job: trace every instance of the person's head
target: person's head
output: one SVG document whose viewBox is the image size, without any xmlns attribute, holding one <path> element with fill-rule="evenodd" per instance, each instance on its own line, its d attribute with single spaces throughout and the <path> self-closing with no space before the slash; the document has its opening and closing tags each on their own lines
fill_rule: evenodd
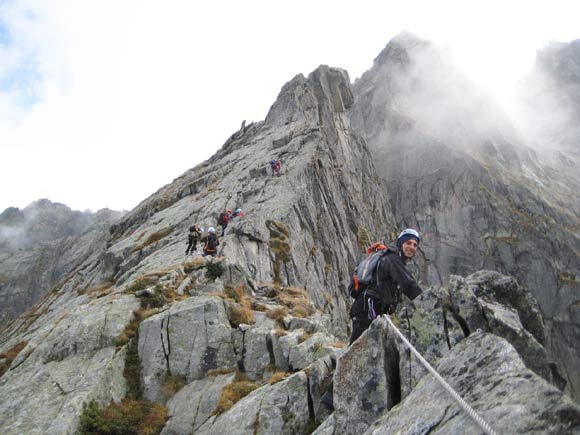
<svg viewBox="0 0 580 435">
<path fill-rule="evenodd" d="M 240 213 L 242 212 L 241 208 L 237 208 L 235 211 L 235 213 L 239 214 Z"/>
<path fill-rule="evenodd" d="M 226 209 L 225 211 L 227 215 L 228 213 L 228 215 L 231 214 L 231 210 L 230 209 Z"/>
<path fill-rule="evenodd" d="M 208 233 L 211 234 L 215 234 L 215 228 L 213 227 L 209 227 L 208 229 Z"/>
<path fill-rule="evenodd" d="M 401 251 L 404 256 L 409 259 L 413 257 L 417 250 L 418 246 L 420 242 L 420 235 L 416 230 L 412 229 L 404 229 L 399 235 L 397 242 L 397 246 Z"/>
</svg>

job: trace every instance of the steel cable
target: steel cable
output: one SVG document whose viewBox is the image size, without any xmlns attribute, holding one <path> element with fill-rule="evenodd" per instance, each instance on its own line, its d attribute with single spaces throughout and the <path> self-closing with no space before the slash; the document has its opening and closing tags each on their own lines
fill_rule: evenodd
<svg viewBox="0 0 580 435">
<path fill-rule="evenodd" d="M 484 432 L 489 435 L 497 435 L 497 434 L 488 423 L 467 404 L 464 400 L 438 373 L 422 356 L 392 322 L 388 315 L 383 315 L 387 320 L 388 323 L 397 335 L 415 355 L 421 363 L 435 378 L 461 407 Z"/>
</svg>

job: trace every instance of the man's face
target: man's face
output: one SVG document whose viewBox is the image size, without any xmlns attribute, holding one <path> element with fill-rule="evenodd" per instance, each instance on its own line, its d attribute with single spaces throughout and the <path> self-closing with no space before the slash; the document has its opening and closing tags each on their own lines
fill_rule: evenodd
<svg viewBox="0 0 580 435">
<path fill-rule="evenodd" d="M 418 245 L 417 241 L 413 239 L 410 239 L 403 243 L 402 247 L 403 255 L 408 258 L 411 259 L 415 254 L 417 250 L 418 246 Z"/>
</svg>

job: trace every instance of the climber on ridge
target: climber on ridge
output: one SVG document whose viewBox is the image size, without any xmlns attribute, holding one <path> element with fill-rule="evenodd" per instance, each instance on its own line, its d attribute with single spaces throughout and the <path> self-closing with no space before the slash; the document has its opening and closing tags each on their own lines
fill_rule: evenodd
<svg viewBox="0 0 580 435">
<path fill-rule="evenodd" d="M 231 216 L 232 219 L 236 217 L 241 217 L 245 216 L 245 212 L 243 212 L 241 208 L 236 208 Z"/>
<path fill-rule="evenodd" d="M 217 252 L 217 248 L 219 245 L 219 240 L 216 234 L 215 227 L 208 227 L 208 234 L 201 238 L 201 242 L 204 244 L 202 256 L 216 256 Z"/>
<path fill-rule="evenodd" d="M 352 320 L 352 333 L 350 339 L 350 345 L 369 327 L 373 320 L 383 314 L 392 314 L 396 309 L 401 297 L 401 289 L 412 301 L 423 292 L 407 269 L 406 264 L 414 257 L 420 242 L 420 235 L 415 229 L 405 229 L 399 235 L 395 247 L 385 246 L 380 250 L 375 244 L 367 251 L 370 255 L 358 265 L 352 278 L 349 287 L 350 294 L 355 298 L 350 313 Z M 372 278 L 367 282 L 359 282 L 366 265 Z"/>
<path fill-rule="evenodd" d="M 281 164 L 280 160 L 276 159 L 274 159 L 270 161 L 270 164 L 272 172 L 272 176 L 277 175 L 275 176 L 280 176 Z"/>
<path fill-rule="evenodd" d="M 217 224 L 222 227 L 222 231 L 221 235 L 222 237 L 224 236 L 226 227 L 227 227 L 232 213 L 230 209 L 226 209 L 225 212 L 220 213 L 218 217 Z"/>
<path fill-rule="evenodd" d="M 184 255 L 193 254 L 193 252 L 197 250 L 197 241 L 200 239 L 203 229 L 199 227 L 196 223 L 195 225 L 189 227 L 188 241 L 188 245 L 186 250 Z"/>
</svg>

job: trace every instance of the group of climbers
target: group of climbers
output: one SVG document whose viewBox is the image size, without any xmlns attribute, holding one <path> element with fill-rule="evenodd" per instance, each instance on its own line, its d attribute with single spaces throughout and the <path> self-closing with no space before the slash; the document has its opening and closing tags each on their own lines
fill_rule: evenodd
<svg viewBox="0 0 580 435">
<path fill-rule="evenodd" d="M 383 314 L 390 314 L 394 313 L 401 298 L 401 291 L 412 300 L 423 292 L 407 269 L 407 263 L 414 257 L 420 242 L 420 235 L 415 229 L 405 229 L 400 234 L 394 247 L 377 242 L 372 244 L 367 250 L 367 258 L 360 263 L 355 270 L 349 285 L 349 291 L 354 300 L 351 307 L 350 314 L 352 321 L 352 331 L 350 339 L 350 343 L 354 342 L 370 325 L 374 319 Z M 203 256 L 216 256 L 219 240 L 214 227 L 209 227 L 206 234 L 199 225 L 192 225 L 188 237 L 187 255 L 196 251 L 198 239 L 203 245 Z M 221 237 L 223 237 L 231 219 L 246 215 L 241 209 L 237 208 L 232 212 L 230 208 L 219 214 L 216 224 L 221 227 Z M 280 176 L 281 162 L 277 159 L 271 159 L 270 164 L 273 176 Z"/>
<path fill-rule="evenodd" d="M 203 245 L 203 256 L 210 255 L 215 256 L 217 251 L 217 246 L 220 244 L 214 227 L 209 227 L 206 234 L 204 232 L 204 228 L 197 225 L 190 226 L 188 235 L 187 248 L 184 254 L 189 255 L 197 251 L 197 242 L 200 241 Z M 246 214 L 239 208 L 237 208 L 232 212 L 230 208 L 218 214 L 217 225 L 221 227 L 221 237 L 224 237 L 226 229 L 231 219 L 244 216 Z M 281 176 L 281 161 L 278 159 L 272 159 L 270 162 L 272 176 Z"/>
<path fill-rule="evenodd" d="M 191 226 L 190 226 L 188 235 L 187 248 L 185 252 L 186 255 L 192 254 L 197 251 L 197 246 L 198 240 L 202 245 L 202 256 L 215 256 L 217 253 L 217 248 L 219 245 L 219 240 L 214 227 L 209 227 L 205 233 L 203 228 L 196 224 Z M 237 217 L 245 216 L 245 212 L 242 211 L 241 208 L 236 208 L 233 213 L 229 208 L 219 214 L 217 221 L 218 226 L 222 227 L 221 237 L 225 236 L 225 231 L 230 220 Z"/>
</svg>

